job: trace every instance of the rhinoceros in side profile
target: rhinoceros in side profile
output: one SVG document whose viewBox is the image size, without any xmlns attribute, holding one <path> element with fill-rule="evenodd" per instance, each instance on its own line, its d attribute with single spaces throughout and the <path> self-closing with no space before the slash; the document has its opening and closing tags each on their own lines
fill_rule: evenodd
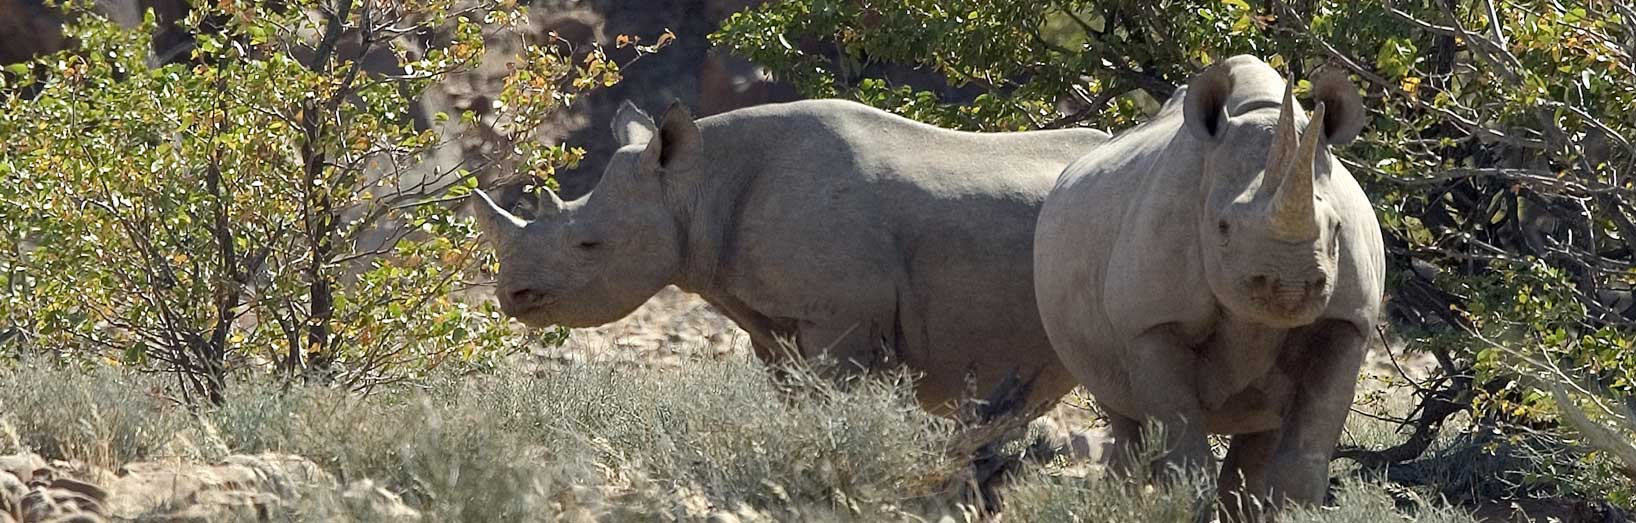
<svg viewBox="0 0 1636 523">
<path fill-rule="evenodd" d="M 1225 502 L 1247 492 L 1279 501 L 1320 502 L 1326 493 L 1328 465 L 1353 398 L 1355 380 L 1382 303 L 1384 261 L 1380 227 L 1363 190 L 1327 147 L 1349 143 L 1361 131 L 1366 115 L 1357 91 L 1342 75 L 1322 76 L 1313 83 L 1314 111 L 1306 115 L 1279 74 L 1254 56 L 1236 56 L 1208 68 L 1175 94 L 1152 120 L 1090 150 L 1064 171 L 1041 211 L 1035 242 L 1036 290 L 1043 321 L 1060 359 L 1111 416 L 1116 439 L 1133 443 L 1148 420 L 1164 424 L 1168 447 L 1162 465 L 1208 465 L 1207 432 L 1233 435 L 1221 476 Z"/>
<path fill-rule="evenodd" d="M 694 121 L 685 107 L 674 103 L 657 124 L 632 106 L 623 107 L 613 125 L 622 144 L 592 193 L 567 203 L 547 191 L 533 203 L 511 190 L 483 196 L 479 221 L 500 257 L 497 293 L 503 311 L 529 325 L 592 326 L 620 320 L 668 284 L 699 295 L 749 333 L 756 355 L 769 362 L 783 357 L 778 338 L 793 339 L 803 357 L 823 353 L 866 369 L 902 365 L 923 374 L 915 389 L 923 406 L 942 415 L 969 391 L 981 397 L 1011 374 L 1030 384 L 1029 407 L 1056 401 L 1075 384 L 1055 358 L 1035 310 L 1032 271 L 1033 228 L 1039 208 L 1061 170 L 1083 151 L 1109 139 L 1107 133 L 1085 129 L 1010 133 L 957 132 L 915 122 L 856 103 L 831 99 L 755 106 Z"/>
</svg>

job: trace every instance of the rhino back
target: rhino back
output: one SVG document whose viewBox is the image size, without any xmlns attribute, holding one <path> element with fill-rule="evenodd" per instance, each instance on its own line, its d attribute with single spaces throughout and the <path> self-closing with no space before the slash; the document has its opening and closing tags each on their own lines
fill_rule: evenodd
<svg viewBox="0 0 1636 523">
<path fill-rule="evenodd" d="M 730 144 L 731 150 L 712 150 L 713 156 L 754 158 L 744 164 L 737 211 L 723 224 L 729 232 L 723 243 L 723 286 L 765 315 L 794 318 L 840 318 L 886 310 L 896 314 L 896 344 L 905 363 L 947 383 L 922 383 L 922 388 L 956 388 L 962 368 L 997 369 L 1008 359 L 1054 370 L 1042 388 L 1060 397 L 1073 381 L 1058 369 L 1034 307 L 1032 259 L 1033 228 L 1040 207 L 1062 169 L 1075 157 L 1105 141 L 1108 135 L 1091 129 L 1027 133 L 965 133 L 929 126 L 857 104 L 837 101 L 807 101 L 740 111 L 700 121 L 707 143 Z"/>
</svg>

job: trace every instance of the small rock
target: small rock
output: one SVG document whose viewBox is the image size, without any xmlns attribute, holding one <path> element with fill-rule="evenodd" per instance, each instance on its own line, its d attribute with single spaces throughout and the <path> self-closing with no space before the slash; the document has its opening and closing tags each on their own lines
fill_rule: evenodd
<svg viewBox="0 0 1636 523">
<path fill-rule="evenodd" d="M 102 501 L 90 497 L 78 492 L 54 488 L 46 490 L 47 496 L 51 497 L 65 514 L 89 514 L 102 515 L 106 514 Z"/>
<path fill-rule="evenodd" d="M 57 488 L 35 487 L 21 498 L 17 506 L 10 512 L 21 517 L 22 522 L 53 522 L 65 520 L 102 521 L 106 514 L 101 501 L 78 491 Z"/>
<path fill-rule="evenodd" d="M 20 517 L 22 510 L 20 505 L 22 499 L 27 493 L 29 489 L 22 481 L 9 472 L 0 472 L 0 515 L 6 515 L 10 517 L 16 516 Z M 6 523 L 3 519 L 0 523 Z"/>
<path fill-rule="evenodd" d="M 713 512 L 708 519 L 708 523 L 740 523 L 741 521 L 739 517 L 729 512 L 721 511 Z"/>
<path fill-rule="evenodd" d="M 23 481 L 32 480 L 35 470 L 47 468 L 47 463 L 40 456 L 33 454 L 17 454 L 19 455 L 0 456 L 0 473 L 9 473 Z"/>
<path fill-rule="evenodd" d="M 1106 431 L 1096 431 L 1074 430 L 1070 436 L 1070 448 L 1071 456 L 1077 461 L 1085 461 L 1102 464 L 1112 457 L 1114 441 Z"/>
<path fill-rule="evenodd" d="M 181 510 L 167 515 L 164 519 L 174 523 L 187 522 L 210 523 L 218 521 L 265 521 L 270 513 L 282 505 L 284 500 L 275 494 L 238 490 L 208 490 L 197 493 L 185 501 L 188 505 Z"/>
<path fill-rule="evenodd" d="M 372 481 L 368 479 L 352 482 L 342 496 L 347 503 L 355 508 L 365 509 L 385 521 L 417 521 L 421 519 L 421 513 L 405 504 L 398 495 L 378 486 Z"/>
<path fill-rule="evenodd" d="M 76 480 L 64 478 L 54 480 L 48 488 L 77 493 L 95 501 L 100 504 L 107 500 L 108 494 L 105 490 L 92 484 Z"/>
<path fill-rule="evenodd" d="M 701 518 L 707 516 L 711 511 L 711 502 L 704 496 L 689 489 L 683 489 L 677 493 L 681 494 L 680 507 L 684 513 L 690 518 Z"/>
<path fill-rule="evenodd" d="M 107 523 L 106 519 L 102 517 L 85 513 L 78 513 L 57 518 L 43 523 Z M 0 519 L 0 523 L 6 520 Z"/>
<path fill-rule="evenodd" d="M 42 521 L 62 515 L 66 515 L 68 511 L 59 507 L 54 499 L 52 499 L 44 489 L 36 488 L 31 490 L 20 499 L 20 511 L 21 519 L 26 522 L 33 522 Z"/>
<path fill-rule="evenodd" d="M 335 480 L 315 464 L 298 456 L 268 453 L 267 454 L 230 456 L 217 465 L 195 465 L 175 463 L 129 463 L 118 471 L 118 478 L 107 486 L 109 514 L 122 519 L 139 519 L 155 515 L 166 515 L 173 521 L 217 521 L 228 515 L 246 514 L 254 516 L 286 502 L 296 503 L 304 487 L 314 485 L 328 489 L 336 485 Z"/>
</svg>

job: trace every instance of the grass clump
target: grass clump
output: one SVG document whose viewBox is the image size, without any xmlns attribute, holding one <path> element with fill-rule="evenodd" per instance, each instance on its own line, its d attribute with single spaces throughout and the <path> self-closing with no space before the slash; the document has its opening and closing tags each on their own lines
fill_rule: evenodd
<svg viewBox="0 0 1636 523">
<path fill-rule="evenodd" d="M 102 467 L 163 457 L 213 461 L 231 454 L 278 452 L 305 456 L 336 476 L 342 486 L 361 479 L 377 481 L 438 521 L 534 520 L 542 514 L 651 519 L 700 517 L 727 510 L 784 518 L 827 514 L 836 518 L 891 519 L 910 505 L 923 508 L 943 503 L 944 478 L 958 469 L 945 451 L 953 427 L 917 409 L 905 381 L 868 380 L 845 390 L 799 371 L 795 382 L 776 386 L 759 365 L 747 362 L 703 362 L 656 370 L 601 362 L 530 373 L 514 369 L 462 376 L 438 376 L 416 386 L 360 397 L 324 387 L 290 386 L 252 378 L 239 381 L 220 407 L 191 413 L 162 398 L 132 393 L 159 384 L 158 377 L 26 362 L 1 371 L 0 420 L 16 428 L 21 446 L 50 457 L 83 459 L 91 448 L 107 456 Z M 318 489 L 295 512 L 330 521 L 346 511 L 311 504 L 340 498 Z"/>
<path fill-rule="evenodd" d="M 1214 510 L 1215 493 L 1205 478 L 1197 475 L 1172 483 L 1169 487 L 1135 486 L 1106 478 L 1092 479 L 1042 473 L 1020 483 L 1007 496 L 1006 520 L 1036 523 L 1071 523 L 1113 521 L 1134 521 L 1160 523 L 1194 523 L 1198 514 Z M 1388 521 L 1422 523 L 1475 523 L 1475 519 L 1465 510 L 1431 502 L 1381 483 L 1349 480 L 1337 491 L 1334 503 L 1324 506 L 1295 506 L 1279 513 L 1276 520 L 1285 523 L 1380 523 Z"/>
<path fill-rule="evenodd" d="M 158 394 L 164 389 L 156 376 L 125 373 L 105 367 L 69 367 L 26 359 L 8 370 L 0 360 L 0 419 L 11 435 L 0 439 L 0 452 L 15 452 L 26 448 L 46 456 L 73 457 L 94 465 L 109 467 L 131 461 L 165 457 L 172 436 L 187 426 L 187 419 Z"/>
<path fill-rule="evenodd" d="M 1006 517 L 1012 521 L 1047 523 L 1064 523 L 1118 521 L 1165 523 L 1193 523 L 1199 510 L 1207 510 L 1213 493 L 1204 487 L 1204 482 L 1193 479 L 1177 482 L 1167 487 L 1137 486 L 1104 478 L 1089 478 L 1039 473 L 1010 490 L 1006 498 Z"/>
<path fill-rule="evenodd" d="M 1476 519 L 1465 510 L 1429 501 L 1411 494 L 1393 495 L 1403 489 L 1392 489 L 1382 483 L 1349 480 L 1339 489 L 1333 506 L 1319 507 L 1295 507 L 1280 516 L 1281 521 L 1309 523 L 1367 523 L 1400 522 L 1427 523 L 1475 523 Z"/>
</svg>

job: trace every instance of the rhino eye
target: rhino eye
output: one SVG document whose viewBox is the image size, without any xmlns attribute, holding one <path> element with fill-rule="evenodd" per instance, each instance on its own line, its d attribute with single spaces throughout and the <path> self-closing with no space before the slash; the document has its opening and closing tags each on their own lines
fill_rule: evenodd
<svg viewBox="0 0 1636 523">
<path fill-rule="evenodd" d="M 602 242 L 596 241 L 582 241 L 577 244 L 578 248 L 587 250 L 594 249 L 600 246 Z"/>
<path fill-rule="evenodd" d="M 1226 220 L 1220 220 L 1217 225 L 1219 234 L 1223 236 L 1227 236 L 1230 232 L 1230 226 Z"/>
</svg>

